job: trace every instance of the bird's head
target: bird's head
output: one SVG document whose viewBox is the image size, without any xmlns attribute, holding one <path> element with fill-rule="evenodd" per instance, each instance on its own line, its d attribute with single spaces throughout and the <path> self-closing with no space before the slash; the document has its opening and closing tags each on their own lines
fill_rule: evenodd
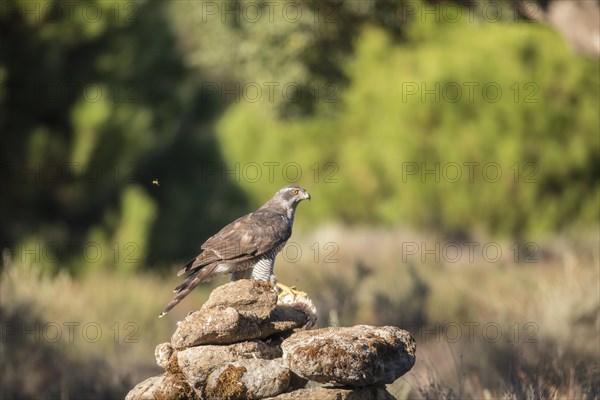
<svg viewBox="0 0 600 400">
<path fill-rule="evenodd" d="M 290 204 L 296 204 L 306 199 L 310 200 L 311 198 L 310 194 L 303 188 L 299 186 L 295 185 L 291 185 L 285 187 L 281 189 L 276 193 L 274 197 L 279 198 L 282 203 Z"/>
<path fill-rule="evenodd" d="M 299 186 L 295 185 L 291 185 L 283 188 L 278 191 L 271 200 L 267 203 L 281 208 L 286 211 L 287 216 L 292 216 L 294 212 L 296 207 L 301 201 L 306 199 L 310 200 L 311 198 L 310 194 L 306 190 Z M 289 215 L 291 211 L 292 215 Z"/>
</svg>

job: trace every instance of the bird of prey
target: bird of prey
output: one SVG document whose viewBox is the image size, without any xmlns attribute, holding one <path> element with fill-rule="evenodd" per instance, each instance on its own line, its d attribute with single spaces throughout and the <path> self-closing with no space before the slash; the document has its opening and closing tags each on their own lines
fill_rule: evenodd
<svg viewBox="0 0 600 400">
<path fill-rule="evenodd" d="M 273 197 L 257 210 L 234 221 L 223 228 L 216 234 L 208 239 L 201 247 L 202 251 L 198 256 L 191 260 L 178 272 L 178 276 L 188 273 L 184 281 L 174 290 L 176 294 L 159 317 L 163 316 L 174 307 L 200 283 L 208 281 L 217 276 L 228 274 L 232 274 L 232 280 L 245 279 L 257 279 L 269 281 L 274 285 L 276 281 L 273 272 L 275 256 L 282 250 L 292 233 L 292 228 L 296 208 L 303 199 L 310 199 L 310 194 L 304 189 L 298 186 L 292 185 L 280 189 Z"/>
</svg>

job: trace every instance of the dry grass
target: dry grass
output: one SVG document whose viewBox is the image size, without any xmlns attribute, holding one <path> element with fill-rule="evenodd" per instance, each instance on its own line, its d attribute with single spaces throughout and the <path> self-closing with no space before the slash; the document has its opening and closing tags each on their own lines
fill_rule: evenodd
<svg viewBox="0 0 600 400">
<path fill-rule="evenodd" d="M 293 283 L 310 294 L 318 306 L 321 325 L 336 324 L 347 325 L 357 323 L 398 325 L 412 331 L 418 342 L 417 362 L 411 373 L 388 388 L 399 398 L 508 398 L 592 399 L 600 396 L 598 361 L 600 357 L 600 269 L 597 231 L 571 237 L 564 235 L 517 248 L 514 243 L 484 240 L 462 246 L 462 256 L 458 257 L 455 245 L 432 235 L 418 235 L 413 232 L 377 230 L 351 231 L 330 227 L 297 239 L 304 256 L 297 262 L 280 262 L 277 272 L 280 280 Z M 314 242 L 323 248 L 326 243 L 336 243 L 339 250 L 333 263 L 325 263 L 323 257 L 314 260 Z M 502 256 L 496 257 L 495 249 L 501 249 Z M 486 244 L 488 253 L 481 251 Z"/>
<path fill-rule="evenodd" d="M 175 310 L 162 319 L 156 318 L 169 300 L 177 281 L 175 277 L 166 278 L 149 273 L 134 275 L 96 272 L 74 280 L 66 272 L 53 276 L 42 273 L 39 267 L 34 265 L 15 265 L 5 258 L 0 284 L 0 314 L 2 318 L 2 339 L 0 343 L 0 373 L 2 380 L 0 387 L 0 399 L 25 398 L 63 398 L 67 399 L 92 398 L 102 399 L 123 398 L 133 384 L 161 371 L 154 361 L 154 346 L 169 340 L 177 320 L 183 319 L 187 309 L 198 307 L 206 300 L 211 286 L 195 291 L 179 310 Z"/>
<path fill-rule="evenodd" d="M 600 325 L 598 233 L 580 235 L 576 240 L 563 236 L 538 243 L 531 263 L 516 262 L 510 243 L 497 243 L 504 254 L 496 261 L 476 250 L 471 258 L 463 245 L 463 256 L 457 259 L 445 242 L 431 235 L 418 235 L 413 232 L 377 230 L 353 231 L 329 227 L 304 235 L 296 233 L 287 250 L 278 260 L 277 271 L 279 280 L 305 290 L 318 306 L 320 325 L 391 324 L 409 329 L 418 341 L 417 362 L 412 371 L 388 388 L 397 398 L 448 399 L 471 398 L 539 399 L 599 398 L 600 394 L 598 369 Z M 66 274 L 44 275 L 36 265 L 14 265 L 6 259 L 0 283 L 0 308 L 2 319 L 2 340 L 0 344 L 1 398 L 120 398 L 136 382 L 158 372 L 153 356 L 154 346 L 169 339 L 177 321 L 204 302 L 212 287 L 225 281 L 221 280 L 196 291 L 163 319 L 157 318 L 178 281 L 174 275 L 95 273 L 74 280 Z M 439 242 L 439 260 L 435 260 L 435 250 L 421 260 L 422 248 L 434 249 Z M 407 256 L 415 242 L 419 247 L 417 254 Z M 73 327 L 73 338 L 69 337 L 69 326 Z"/>
</svg>

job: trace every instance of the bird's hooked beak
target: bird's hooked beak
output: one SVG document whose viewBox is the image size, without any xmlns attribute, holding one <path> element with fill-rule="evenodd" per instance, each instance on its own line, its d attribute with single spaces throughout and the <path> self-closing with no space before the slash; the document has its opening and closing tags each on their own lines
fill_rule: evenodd
<svg viewBox="0 0 600 400">
<path fill-rule="evenodd" d="M 311 199 L 311 195 L 306 191 L 304 191 L 304 194 L 303 199 L 306 199 L 310 201 Z"/>
</svg>

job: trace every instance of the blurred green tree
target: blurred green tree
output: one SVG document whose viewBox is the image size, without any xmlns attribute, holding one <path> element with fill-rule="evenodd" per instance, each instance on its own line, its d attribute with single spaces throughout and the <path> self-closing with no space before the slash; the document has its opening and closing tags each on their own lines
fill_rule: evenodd
<svg viewBox="0 0 600 400">
<path fill-rule="evenodd" d="M 0 247 L 12 247 L 19 257 L 40 253 L 54 265 L 114 265 L 126 271 L 144 263 L 167 262 L 196 253 L 198 244 L 225 223 L 261 202 L 281 185 L 294 181 L 281 170 L 288 162 L 299 164 L 303 175 L 297 179 L 321 200 L 306 210 L 312 222 L 335 218 L 350 223 L 405 223 L 462 235 L 482 230 L 516 236 L 576 226 L 598 218 L 598 62 L 571 54 L 558 35 L 542 24 L 517 23 L 524 17 L 535 20 L 528 3 L 453 1 L 298 1 L 268 2 L 213 1 L 63 3 L 58 1 L 9 0 L 2 3 L 0 30 L 3 40 L 0 49 L 0 175 L 2 179 Z M 263 179 L 273 162 L 279 165 L 273 180 L 244 179 L 241 167 L 262 163 Z M 475 181 L 431 180 L 424 171 L 438 168 L 433 177 L 455 172 L 456 165 L 464 175 L 479 167 Z M 262 89 L 260 98 L 240 97 L 240 90 Z M 489 175 L 498 165 L 503 175 L 492 183 Z M 504 92 L 498 101 L 486 99 L 499 87 Z M 478 99 L 467 100 L 478 83 Z M 541 9 L 545 13 L 551 2 L 540 1 Z M 212 124 L 219 118 L 217 138 Z M 277 84 L 273 99 L 267 92 Z M 452 20 L 454 11 L 464 17 Z"/>
<path fill-rule="evenodd" d="M 269 84 L 276 85 L 273 95 L 273 101 L 262 103 L 264 107 L 269 106 L 276 115 L 283 117 L 303 116 L 312 113 L 323 91 L 336 91 L 337 87 L 346 84 L 348 78 L 343 67 L 352 55 L 355 41 L 362 25 L 367 22 L 378 25 L 397 38 L 401 37 L 406 24 L 412 19 L 411 11 L 414 6 L 414 0 L 328 1 L 323 2 L 286 0 L 279 2 L 226 0 L 222 1 L 200 1 L 172 2 L 171 7 L 175 31 L 181 43 L 187 65 L 203 70 L 230 91 L 241 90 L 234 82 L 257 84 L 267 98 Z"/>
<path fill-rule="evenodd" d="M 600 156 L 598 102 L 600 91 L 600 73 L 598 60 L 574 55 L 557 34 L 547 27 L 535 24 L 431 23 L 412 24 L 406 32 L 411 45 L 395 45 L 388 34 L 378 28 L 367 28 L 358 40 L 355 59 L 346 66 L 350 84 L 341 97 L 342 111 L 333 115 L 324 111 L 302 121 L 276 121 L 258 104 L 245 103 L 233 106 L 221 119 L 219 137 L 226 159 L 243 162 L 295 162 L 307 169 L 315 163 L 321 168 L 320 177 L 312 173 L 303 175 L 299 182 L 312 188 L 316 201 L 306 212 L 316 221 L 339 218 L 351 223 L 406 223 L 416 227 L 437 230 L 464 238 L 478 232 L 519 238 L 536 236 L 566 228 L 592 226 L 599 220 L 600 182 Z M 272 188 L 254 184 L 244 184 L 252 198 L 264 197 Z M 258 150 L 250 154 L 246 150 L 252 143 Z"/>
<path fill-rule="evenodd" d="M 206 180 L 202 171 L 203 165 L 220 162 L 219 150 L 207 123 L 223 106 L 198 89 L 201 75 L 183 66 L 165 14 L 165 4 L 154 2 L 110 2 L 8 1 L 1 4 L 0 29 L 3 38 L 0 53 L 0 84 L 2 89 L 0 127 L 2 194 L 0 241 L 2 247 L 11 246 L 19 258 L 32 258 L 50 266 L 69 265 L 75 270 L 89 266 L 115 265 L 125 270 L 137 267 L 147 261 L 168 261 L 196 251 L 201 239 L 238 213 L 245 205 L 243 196 L 233 185 L 218 179 Z M 160 186 L 150 183 L 158 177 Z"/>
</svg>

